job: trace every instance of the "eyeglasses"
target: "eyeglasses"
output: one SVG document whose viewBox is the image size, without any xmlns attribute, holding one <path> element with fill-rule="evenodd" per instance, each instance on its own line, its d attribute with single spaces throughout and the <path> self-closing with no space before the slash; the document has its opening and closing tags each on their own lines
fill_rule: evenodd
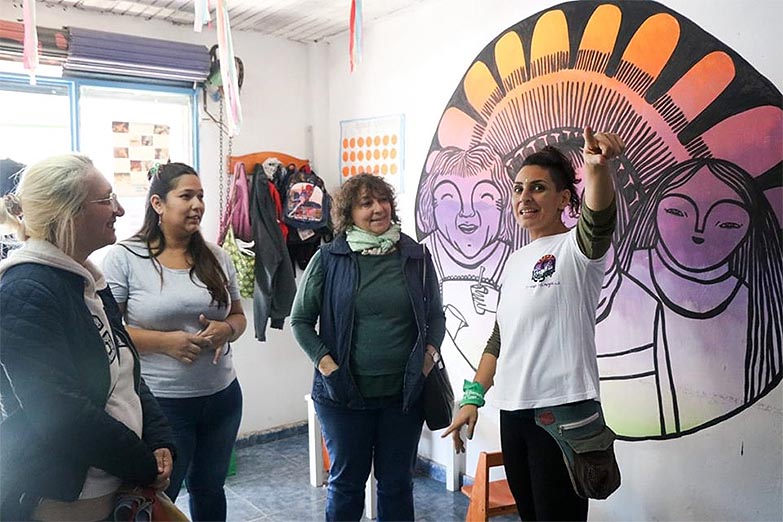
<svg viewBox="0 0 783 522">
<path fill-rule="evenodd" d="M 119 204 L 116 192 L 115 194 L 113 191 L 108 197 L 94 200 L 88 201 L 88 203 L 110 204 L 113 212 L 117 212 L 119 208 Z"/>
</svg>

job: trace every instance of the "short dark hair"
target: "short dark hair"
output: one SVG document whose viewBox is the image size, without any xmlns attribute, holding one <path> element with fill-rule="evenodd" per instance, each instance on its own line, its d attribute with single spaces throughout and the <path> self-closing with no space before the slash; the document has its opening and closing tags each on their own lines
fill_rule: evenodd
<svg viewBox="0 0 783 522">
<path fill-rule="evenodd" d="M 348 179 L 334 196 L 331 213 L 335 234 L 344 233 L 353 225 L 352 211 L 354 206 L 358 203 L 360 198 L 365 191 L 375 198 L 380 199 L 387 199 L 391 202 L 392 210 L 391 219 L 393 223 L 399 223 L 394 188 L 381 177 L 366 173 L 360 173 Z"/>
<path fill-rule="evenodd" d="M 518 170 L 529 165 L 542 167 L 548 171 L 554 182 L 558 191 L 568 189 L 570 193 L 569 206 L 570 207 L 569 214 L 572 217 L 578 217 L 581 205 L 581 200 L 575 186 L 580 180 L 576 178 L 576 171 L 572 163 L 565 154 L 555 147 L 548 145 L 524 158 Z"/>
</svg>

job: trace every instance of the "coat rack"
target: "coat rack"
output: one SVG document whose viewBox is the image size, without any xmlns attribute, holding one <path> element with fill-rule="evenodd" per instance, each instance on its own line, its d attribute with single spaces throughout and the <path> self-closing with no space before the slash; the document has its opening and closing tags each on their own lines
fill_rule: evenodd
<svg viewBox="0 0 783 522">
<path fill-rule="evenodd" d="M 229 156 L 229 172 L 233 173 L 235 163 L 240 162 L 244 163 L 249 173 L 254 166 L 265 161 L 267 159 L 272 157 L 276 158 L 281 162 L 284 167 L 292 163 L 299 169 L 306 165 L 309 165 L 309 160 L 299 158 L 280 152 L 268 151 L 252 153 L 240 156 Z"/>
</svg>

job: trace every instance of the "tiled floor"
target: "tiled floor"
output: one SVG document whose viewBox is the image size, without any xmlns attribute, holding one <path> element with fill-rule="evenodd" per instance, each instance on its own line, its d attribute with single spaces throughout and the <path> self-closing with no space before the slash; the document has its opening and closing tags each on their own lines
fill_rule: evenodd
<svg viewBox="0 0 783 522">
<path fill-rule="evenodd" d="M 326 496 L 326 487 L 316 488 L 310 486 L 307 447 L 307 434 L 302 434 L 271 442 L 243 448 L 237 450 L 237 474 L 227 479 L 226 488 L 229 521 L 315 521 L 324 520 L 324 508 Z M 468 500 L 462 493 L 446 491 L 444 484 L 427 477 L 416 476 L 414 488 L 416 520 L 433 522 L 464 521 Z M 176 503 L 187 515 L 188 511 L 187 493 L 183 490 Z M 493 517 L 491 522 L 509 522 L 520 520 L 515 516 Z"/>
</svg>

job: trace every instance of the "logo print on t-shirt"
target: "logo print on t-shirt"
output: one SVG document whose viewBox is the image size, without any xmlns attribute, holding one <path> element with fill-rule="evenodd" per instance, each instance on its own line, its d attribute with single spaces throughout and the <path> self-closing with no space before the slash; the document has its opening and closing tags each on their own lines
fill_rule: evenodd
<svg viewBox="0 0 783 522">
<path fill-rule="evenodd" d="M 111 331 L 104 325 L 102 320 L 97 315 L 93 315 L 94 322 L 100 333 L 110 364 L 113 362 L 117 354 Z"/>
<path fill-rule="evenodd" d="M 533 268 L 532 277 L 532 281 L 537 282 L 542 282 L 547 278 L 553 275 L 556 269 L 556 259 L 554 255 L 546 254 L 539 259 Z"/>
</svg>

